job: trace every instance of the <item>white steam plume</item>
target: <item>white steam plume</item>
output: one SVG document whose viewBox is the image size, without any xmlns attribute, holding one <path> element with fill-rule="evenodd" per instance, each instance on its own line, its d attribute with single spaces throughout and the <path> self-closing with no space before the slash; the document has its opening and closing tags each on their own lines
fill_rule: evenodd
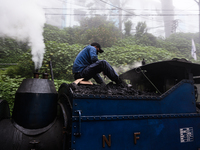
<svg viewBox="0 0 200 150">
<path fill-rule="evenodd" d="M 118 74 L 120 74 L 130 70 L 134 68 L 136 68 L 143 65 L 142 64 L 141 62 L 134 62 L 134 63 L 126 65 L 125 65 L 118 67 L 113 67 Z"/>
<path fill-rule="evenodd" d="M 19 41 L 23 41 L 27 42 L 27 40 L 30 44 L 31 48 L 32 59 L 35 65 L 35 69 L 39 69 L 41 67 L 42 63 L 45 46 L 43 40 L 43 35 L 42 35 L 45 22 L 45 13 L 42 8 L 38 5 L 36 0 L 0 0 L 0 21 L 1 19 L 0 28 L 0 37 L 8 37 L 13 38 Z"/>
</svg>

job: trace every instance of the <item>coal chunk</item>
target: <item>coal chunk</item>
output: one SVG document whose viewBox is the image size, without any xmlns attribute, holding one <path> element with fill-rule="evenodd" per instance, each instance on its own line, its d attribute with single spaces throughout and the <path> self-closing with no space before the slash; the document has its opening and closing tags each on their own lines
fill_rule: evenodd
<svg viewBox="0 0 200 150">
<path fill-rule="evenodd" d="M 75 86 L 77 87 L 72 89 L 74 93 L 78 94 L 93 95 L 101 95 L 116 96 L 120 96 L 118 95 L 125 96 L 139 96 L 137 95 L 144 96 L 158 96 L 158 94 L 135 90 L 132 86 L 129 86 L 123 87 L 113 83 L 114 82 L 111 82 L 105 85 L 82 85 L 82 84 Z"/>
</svg>

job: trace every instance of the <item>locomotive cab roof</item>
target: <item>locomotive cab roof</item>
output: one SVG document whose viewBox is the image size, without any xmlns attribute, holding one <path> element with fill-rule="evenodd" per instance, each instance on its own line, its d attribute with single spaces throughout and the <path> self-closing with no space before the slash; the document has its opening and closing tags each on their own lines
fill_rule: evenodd
<svg viewBox="0 0 200 150">
<path fill-rule="evenodd" d="M 200 65 L 198 64 L 193 63 L 184 59 L 180 59 L 174 58 L 174 59 L 166 61 L 162 61 L 149 64 L 135 68 L 124 73 L 120 75 L 121 78 L 129 81 L 135 89 L 139 89 L 143 91 L 152 91 L 150 92 L 160 91 L 160 93 L 164 93 L 176 84 L 182 80 L 194 80 L 196 84 L 197 83 L 200 83 L 199 77 L 200 75 Z"/>
</svg>

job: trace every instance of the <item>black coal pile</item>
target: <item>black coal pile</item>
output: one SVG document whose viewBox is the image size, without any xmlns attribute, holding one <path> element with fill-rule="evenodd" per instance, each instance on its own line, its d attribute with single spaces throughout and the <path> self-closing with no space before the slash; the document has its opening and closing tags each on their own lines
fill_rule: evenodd
<svg viewBox="0 0 200 150">
<path fill-rule="evenodd" d="M 114 84 L 112 83 L 114 82 L 111 82 L 106 85 L 103 86 L 99 85 L 81 85 L 83 84 L 77 85 L 71 85 L 71 87 L 74 93 L 78 94 L 95 95 L 104 95 L 115 96 L 119 95 L 124 96 L 159 96 L 158 94 L 154 93 L 145 92 L 136 90 L 134 89 L 130 86 L 125 86 L 125 87 Z"/>
</svg>

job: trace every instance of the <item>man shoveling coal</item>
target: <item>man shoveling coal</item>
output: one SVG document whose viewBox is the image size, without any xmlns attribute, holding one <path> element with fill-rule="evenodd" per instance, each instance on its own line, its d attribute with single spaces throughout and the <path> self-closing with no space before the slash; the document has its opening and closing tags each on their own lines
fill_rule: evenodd
<svg viewBox="0 0 200 150">
<path fill-rule="evenodd" d="M 119 77 L 119 76 L 109 63 L 105 60 L 98 60 L 98 54 L 104 52 L 101 48 L 100 44 L 95 42 L 87 46 L 83 48 L 83 49 L 77 56 L 74 62 L 72 71 L 73 71 L 74 76 L 75 80 L 82 78 L 84 78 L 83 81 L 87 81 L 92 78 L 99 84 L 103 86 L 105 86 L 105 84 L 99 73 L 103 72 L 103 74 L 107 76 L 110 80 L 114 81 L 117 85 L 122 86 L 126 86 L 126 85 Z"/>
</svg>

